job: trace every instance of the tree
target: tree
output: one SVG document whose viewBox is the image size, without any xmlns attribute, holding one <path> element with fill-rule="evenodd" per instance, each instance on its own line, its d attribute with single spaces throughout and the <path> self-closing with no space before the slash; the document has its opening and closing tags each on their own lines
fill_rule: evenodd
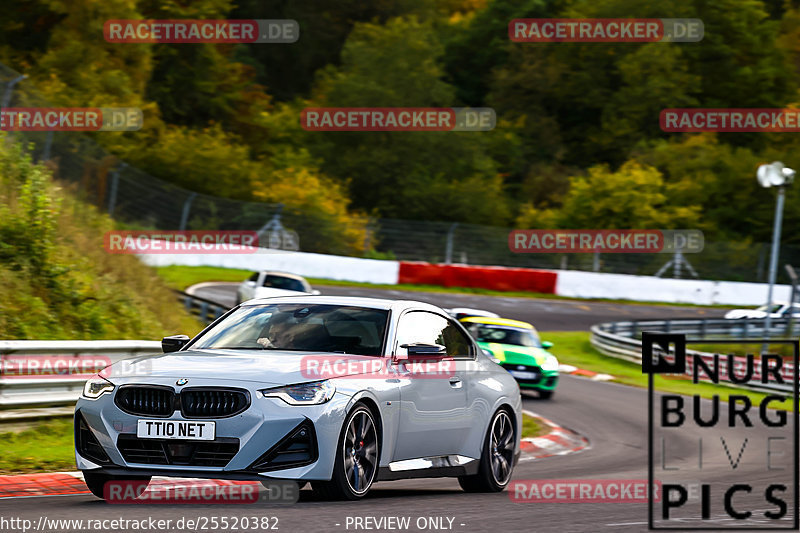
<svg viewBox="0 0 800 533">
<path fill-rule="evenodd" d="M 635 161 L 628 161 L 616 171 L 611 171 L 605 164 L 590 168 L 586 175 L 573 177 L 562 207 L 557 210 L 537 210 L 528 206 L 521 214 L 517 221 L 517 227 L 543 228 L 548 226 L 566 229 L 676 229 L 695 228 L 700 218 L 700 209 L 695 206 L 679 206 L 670 204 L 665 183 L 662 174 L 654 167 L 643 165 Z"/>
<path fill-rule="evenodd" d="M 309 132 L 307 139 L 312 154 L 320 160 L 322 171 L 348 185 L 355 208 L 375 211 L 385 217 L 470 221 L 501 224 L 508 220 L 508 209 L 497 167 L 489 153 L 492 135 L 503 135 L 496 132 L 333 132 L 329 133 Z M 452 107 L 455 97 L 454 88 L 443 81 L 441 59 L 444 49 L 430 23 L 413 17 L 392 19 L 384 25 L 360 24 L 355 27 L 343 50 L 341 67 L 328 67 L 319 77 L 311 104 L 322 107 Z"/>
</svg>

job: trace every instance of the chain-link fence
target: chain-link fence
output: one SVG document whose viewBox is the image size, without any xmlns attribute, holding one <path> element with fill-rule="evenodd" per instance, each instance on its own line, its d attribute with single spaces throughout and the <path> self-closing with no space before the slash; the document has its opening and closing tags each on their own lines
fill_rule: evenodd
<svg viewBox="0 0 800 533">
<path fill-rule="evenodd" d="M 122 226 L 168 230 L 183 229 L 257 230 L 278 226 L 296 234 L 300 250 L 309 252 L 347 254 L 420 261 L 595 271 L 654 276 L 659 270 L 664 277 L 690 277 L 695 274 L 702 279 L 749 281 L 765 281 L 770 249 L 767 243 L 706 242 L 703 252 L 683 256 L 684 263 L 674 264 L 675 257 L 665 254 L 522 254 L 510 252 L 508 245 L 509 228 L 458 223 L 385 219 L 370 219 L 360 251 L 342 247 L 332 233 L 343 229 L 318 216 L 284 205 L 241 201 L 195 193 L 160 179 L 128 165 L 92 140 L 90 135 L 73 132 L 11 132 L 11 137 L 18 141 L 32 144 L 32 156 L 39 161 L 48 161 L 57 179 L 71 188 L 84 199 L 112 215 Z M 0 65 L 0 105 L 7 107 L 49 107 L 47 103 L 19 73 Z M 781 263 L 800 264 L 800 246 L 782 246 Z M 778 281 L 788 283 L 785 272 L 781 269 Z"/>
</svg>

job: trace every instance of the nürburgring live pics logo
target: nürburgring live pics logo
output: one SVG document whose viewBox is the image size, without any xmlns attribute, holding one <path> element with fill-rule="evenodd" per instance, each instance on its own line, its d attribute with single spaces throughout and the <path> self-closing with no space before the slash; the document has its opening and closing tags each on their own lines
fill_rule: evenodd
<svg viewBox="0 0 800 533">
<path fill-rule="evenodd" d="M 648 521 L 650 530 L 797 530 L 800 525 L 798 513 L 798 364 L 799 344 L 797 340 L 687 340 L 684 334 L 642 333 L 642 372 L 648 375 L 648 474 L 649 478 Z M 692 381 L 685 381 L 696 391 L 688 399 L 683 395 L 667 393 L 654 394 L 654 374 L 690 374 Z M 689 343 L 720 346 L 728 351 L 732 345 L 751 347 L 747 357 L 686 351 Z M 724 400 L 716 390 L 711 399 L 702 399 L 699 389 L 710 383 L 735 386 Z M 759 357 L 752 355 L 763 346 L 773 348 L 781 346 L 785 354 L 767 352 Z M 661 499 L 655 500 L 652 492 L 656 482 L 661 483 Z M 759 389 L 765 396 L 747 395 L 744 386 Z M 660 500 L 660 513 L 655 507 Z"/>
</svg>

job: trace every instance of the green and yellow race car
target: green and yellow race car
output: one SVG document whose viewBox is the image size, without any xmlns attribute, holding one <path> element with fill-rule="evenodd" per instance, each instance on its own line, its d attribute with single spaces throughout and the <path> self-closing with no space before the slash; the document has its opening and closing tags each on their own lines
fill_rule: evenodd
<svg viewBox="0 0 800 533">
<path fill-rule="evenodd" d="M 543 400 L 551 398 L 558 381 L 559 373 L 559 364 L 557 358 L 546 350 L 552 347 L 552 343 L 542 342 L 535 328 L 529 323 L 509 319 L 471 316 L 463 318 L 461 322 L 477 341 L 483 350 L 514 377 L 522 389 L 536 389 Z"/>
</svg>

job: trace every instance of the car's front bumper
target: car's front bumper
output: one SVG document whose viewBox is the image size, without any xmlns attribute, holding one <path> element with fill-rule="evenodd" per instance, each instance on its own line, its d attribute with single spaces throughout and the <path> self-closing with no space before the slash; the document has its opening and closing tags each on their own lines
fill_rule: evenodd
<svg viewBox="0 0 800 533">
<path fill-rule="evenodd" d="M 541 372 L 538 378 L 532 380 L 528 379 L 515 378 L 520 388 L 551 391 L 555 389 L 558 383 L 559 373 L 558 371 L 541 371 Z"/>
<path fill-rule="evenodd" d="M 234 416 L 214 419 L 216 432 L 215 441 L 187 441 L 177 440 L 163 441 L 165 445 L 203 446 L 203 457 L 207 459 L 220 446 L 214 447 L 213 443 L 227 443 L 225 462 L 216 466 L 204 466 L 209 462 L 196 460 L 194 451 L 189 452 L 190 458 L 181 455 L 177 461 L 168 452 L 169 448 L 164 449 L 164 459 L 158 459 L 153 439 L 136 439 L 137 420 L 158 417 L 132 415 L 121 410 L 114 402 L 113 396 L 120 388 L 95 400 L 81 398 L 76 407 L 76 428 L 80 415 L 103 453 L 88 453 L 76 439 L 76 463 L 79 469 L 118 475 L 149 475 L 238 479 L 268 479 L 326 480 L 331 478 L 336 447 L 350 399 L 348 395 L 337 392 L 331 400 L 321 405 L 299 406 L 289 405 L 279 398 L 264 398 L 255 384 L 251 387 L 237 383 L 239 387 L 249 389 L 251 402 L 247 409 Z M 311 429 L 314 446 L 312 461 L 298 461 L 302 466 L 285 466 L 260 462 L 267 451 L 273 450 L 302 426 Z M 147 453 L 131 453 L 130 447 L 141 445 L 151 450 Z M 161 420 L 186 420 L 179 411 Z M 196 386 L 218 386 L 220 382 L 208 383 L 193 380 Z M 238 440 L 238 449 L 230 450 L 233 440 Z M 152 382 L 148 379 L 148 384 L 172 385 L 168 383 Z M 100 461 L 104 454 L 108 461 Z"/>
</svg>

